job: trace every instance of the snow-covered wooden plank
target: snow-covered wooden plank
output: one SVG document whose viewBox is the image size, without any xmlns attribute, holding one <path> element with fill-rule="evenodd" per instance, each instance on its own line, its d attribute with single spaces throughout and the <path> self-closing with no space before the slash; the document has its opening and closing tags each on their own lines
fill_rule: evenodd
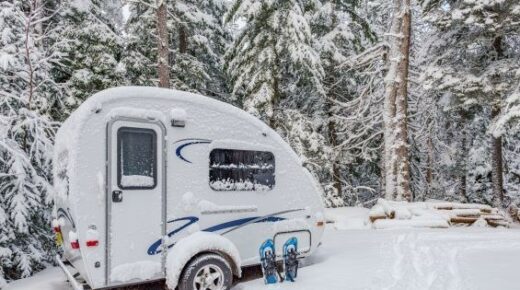
<svg viewBox="0 0 520 290">
<path fill-rule="evenodd" d="M 412 219 L 408 220 L 386 219 L 378 219 L 373 224 L 373 228 L 378 229 L 383 229 L 406 228 L 449 228 L 449 225 L 447 221 L 440 219 Z"/>
</svg>

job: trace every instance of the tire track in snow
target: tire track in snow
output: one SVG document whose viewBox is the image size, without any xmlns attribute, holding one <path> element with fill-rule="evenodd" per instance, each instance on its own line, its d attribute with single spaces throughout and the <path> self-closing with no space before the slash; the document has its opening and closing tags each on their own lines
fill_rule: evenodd
<svg viewBox="0 0 520 290">
<path fill-rule="evenodd" d="M 459 264 L 458 262 L 459 252 L 455 247 L 450 247 L 450 243 L 444 243 L 441 241 L 431 241 L 422 239 L 420 233 L 409 233 L 407 234 L 400 234 L 389 243 L 385 243 L 382 247 L 382 251 L 390 255 L 393 261 L 390 275 L 386 275 L 387 279 L 383 279 L 380 289 L 391 290 L 414 290 L 418 289 L 425 290 L 457 290 L 466 289 L 460 277 Z"/>
<path fill-rule="evenodd" d="M 404 270 L 403 267 L 404 256 L 403 252 L 403 243 L 406 237 L 406 234 L 401 234 L 393 239 L 391 246 L 392 251 L 390 252 L 394 255 L 393 260 L 391 276 L 392 280 L 387 287 L 383 286 L 382 289 L 385 290 L 395 289 L 395 288 L 402 279 Z M 383 253 L 386 252 L 383 248 Z"/>
</svg>

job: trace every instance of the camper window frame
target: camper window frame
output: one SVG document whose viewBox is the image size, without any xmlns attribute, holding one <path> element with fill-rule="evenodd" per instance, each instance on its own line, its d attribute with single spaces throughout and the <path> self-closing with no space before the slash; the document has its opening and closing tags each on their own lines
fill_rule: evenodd
<svg viewBox="0 0 520 290">
<path fill-rule="evenodd" d="M 213 148 L 209 153 L 209 165 L 208 184 L 210 188 L 214 191 L 219 192 L 264 192 L 272 191 L 276 186 L 277 182 L 276 181 L 276 157 L 274 153 L 270 151 L 264 150 L 239 149 L 235 148 L 224 148 L 221 147 L 217 148 Z M 214 151 L 218 150 L 242 151 L 248 152 L 257 153 L 257 152 L 270 154 L 272 156 L 273 164 L 273 184 L 268 185 L 268 189 L 264 190 L 260 190 L 255 188 L 251 189 L 238 189 L 234 188 L 230 189 L 218 189 L 213 186 L 211 178 L 212 162 L 211 157 Z"/>
<path fill-rule="evenodd" d="M 125 190 L 154 190 L 157 186 L 157 163 L 158 159 L 157 140 L 157 134 L 155 130 L 150 128 L 132 127 L 128 126 L 118 127 L 117 134 L 117 184 L 120 189 Z M 121 147 L 121 143 L 122 139 L 121 136 L 123 132 L 138 133 L 142 133 L 151 134 L 153 139 L 152 142 L 153 156 L 152 165 L 153 173 L 152 171 L 153 182 L 153 186 L 124 186 L 121 182 L 123 174 L 122 170 L 121 161 L 122 154 Z"/>
</svg>

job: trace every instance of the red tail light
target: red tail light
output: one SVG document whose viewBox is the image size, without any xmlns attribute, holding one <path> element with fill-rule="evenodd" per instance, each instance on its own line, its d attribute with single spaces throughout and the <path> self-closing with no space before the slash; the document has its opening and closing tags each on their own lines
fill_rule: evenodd
<svg viewBox="0 0 520 290">
<path fill-rule="evenodd" d="M 96 229 L 97 227 L 94 225 L 89 225 L 89 228 L 86 233 L 86 243 L 87 247 L 97 247 L 99 244 L 99 234 Z"/>
<path fill-rule="evenodd" d="M 95 240 L 90 240 L 86 242 L 87 247 L 95 247 L 99 245 L 99 241 Z"/>
<path fill-rule="evenodd" d="M 78 236 L 75 231 L 70 231 L 69 234 L 69 239 L 71 246 L 72 249 L 78 249 L 80 248 L 79 239 L 78 241 Z"/>
<path fill-rule="evenodd" d="M 71 248 L 74 249 L 79 249 L 80 247 L 79 241 L 77 240 L 73 240 L 75 241 L 71 241 Z"/>
</svg>

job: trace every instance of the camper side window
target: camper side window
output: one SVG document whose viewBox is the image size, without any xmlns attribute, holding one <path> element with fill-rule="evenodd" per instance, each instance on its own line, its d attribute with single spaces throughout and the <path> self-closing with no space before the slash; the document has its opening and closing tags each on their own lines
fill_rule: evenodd
<svg viewBox="0 0 520 290">
<path fill-rule="evenodd" d="M 156 134 L 154 130 L 148 129 L 123 127 L 118 130 L 118 186 L 122 189 L 151 189 L 155 187 L 157 182 L 156 170 L 157 166 L 156 139 Z"/>
<path fill-rule="evenodd" d="M 271 190 L 275 184 L 275 159 L 273 153 L 262 151 L 236 150 L 225 149 L 215 149 L 210 152 L 210 170 L 209 177 L 210 186 L 213 190 L 220 191 L 264 191 Z"/>
</svg>

